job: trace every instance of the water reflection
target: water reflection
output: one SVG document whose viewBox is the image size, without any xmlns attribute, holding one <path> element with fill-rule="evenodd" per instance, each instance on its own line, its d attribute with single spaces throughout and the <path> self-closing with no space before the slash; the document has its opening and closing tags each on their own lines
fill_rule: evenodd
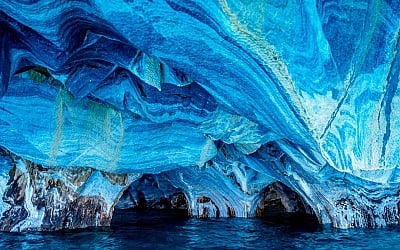
<svg viewBox="0 0 400 250">
<path fill-rule="evenodd" d="M 49 233 L 1 233 L 0 244 L 1 249 L 139 249 L 186 249 L 191 248 L 266 249 L 283 249 L 292 248 L 315 249 L 392 249 L 397 246 L 400 239 L 399 227 L 390 227 L 382 229 L 359 229 L 347 230 L 333 229 L 328 226 L 309 226 L 303 227 L 299 225 L 279 224 L 261 219 L 222 218 L 218 219 L 194 219 L 177 216 L 154 214 L 137 214 L 128 212 L 120 217 L 121 221 L 114 221 L 112 227 L 81 231 Z"/>
</svg>

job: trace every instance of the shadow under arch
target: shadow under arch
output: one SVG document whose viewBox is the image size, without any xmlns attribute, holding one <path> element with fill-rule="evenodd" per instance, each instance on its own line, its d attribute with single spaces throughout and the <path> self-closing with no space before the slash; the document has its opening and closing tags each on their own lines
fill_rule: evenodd
<svg viewBox="0 0 400 250">
<path fill-rule="evenodd" d="M 281 182 L 277 181 L 265 187 L 260 193 L 256 210 L 255 215 L 257 217 L 276 224 L 284 224 L 300 226 L 318 226 L 320 225 L 317 217 L 310 206 L 304 201 L 299 194 Z"/>
<path fill-rule="evenodd" d="M 184 220 L 192 216 L 187 196 L 182 188 L 177 188 L 167 180 L 152 174 L 143 174 L 141 178 L 131 183 L 123 192 L 115 206 L 113 216 L 111 223 L 111 227 L 123 226 L 132 224 L 151 223 L 160 220 Z"/>
</svg>

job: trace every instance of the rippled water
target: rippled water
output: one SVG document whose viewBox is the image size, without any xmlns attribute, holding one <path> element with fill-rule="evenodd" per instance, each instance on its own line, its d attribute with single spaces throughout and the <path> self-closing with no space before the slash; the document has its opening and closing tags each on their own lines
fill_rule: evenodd
<svg viewBox="0 0 400 250">
<path fill-rule="evenodd" d="M 128 212 L 123 216 L 115 216 L 119 221 L 114 222 L 112 228 L 70 232 L 46 233 L 0 233 L 0 249 L 137 249 L 141 248 L 154 249 L 189 249 L 198 248 L 231 249 L 324 249 L 400 249 L 400 227 L 395 227 L 380 229 L 362 229 L 342 230 L 312 225 L 304 226 L 284 224 L 280 225 L 266 220 L 256 219 L 227 218 L 223 219 L 186 219 L 173 216 L 146 214 L 140 214 Z"/>
</svg>

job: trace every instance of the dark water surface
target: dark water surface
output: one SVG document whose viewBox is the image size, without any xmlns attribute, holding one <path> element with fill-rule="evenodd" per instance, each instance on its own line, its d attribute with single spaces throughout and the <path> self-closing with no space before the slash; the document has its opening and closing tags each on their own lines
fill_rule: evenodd
<svg viewBox="0 0 400 250">
<path fill-rule="evenodd" d="M 0 233 L 0 249 L 113 249 L 197 249 L 201 248 L 214 249 L 341 249 L 400 249 L 400 227 L 395 227 L 380 229 L 360 229 L 344 230 L 334 229 L 329 226 L 277 224 L 266 220 L 260 219 L 227 218 L 219 219 L 203 219 L 179 218 L 175 216 L 155 214 L 138 214 L 132 211 L 128 211 L 123 214 L 116 214 L 112 227 L 99 229 L 69 232 L 45 233 Z"/>
</svg>

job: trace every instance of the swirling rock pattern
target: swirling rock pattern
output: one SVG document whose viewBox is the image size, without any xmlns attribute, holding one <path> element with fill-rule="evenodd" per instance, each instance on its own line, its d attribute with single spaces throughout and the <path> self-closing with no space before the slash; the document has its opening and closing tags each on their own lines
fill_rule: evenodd
<svg viewBox="0 0 400 250">
<path fill-rule="evenodd" d="M 58 220 L 42 220 L 48 224 L 33 222 L 44 207 L 47 212 L 65 199 L 62 188 L 57 190 L 59 196 L 43 192 L 43 202 L 33 204 L 32 188 L 46 189 L 50 172 L 64 173 L 88 167 L 97 173 L 96 181 L 108 183 L 99 173 L 139 176 L 143 174 L 162 175 L 172 185 L 184 192 L 194 215 L 203 216 L 198 204 L 207 205 L 208 216 L 244 216 L 255 216 L 262 189 L 278 180 L 297 192 L 303 201 L 310 206 L 321 223 L 331 223 L 336 227 L 373 227 L 399 223 L 400 155 L 398 144 L 400 137 L 400 101 L 398 89 L 400 70 L 400 1 L 247 1 L 217 0 L 101 1 L 11 0 L 0 2 L 0 145 L 22 162 L 13 167 L 7 155 L 3 160 L 0 190 L 3 194 L 1 228 L 5 230 L 54 230 L 62 228 L 106 224 L 109 219 L 97 220 L 91 213 L 84 223 L 60 224 Z M 113 183 L 108 189 L 93 186 L 85 200 L 74 200 L 77 211 L 90 200 L 96 212 L 110 218 L 121 191 L 129 185 Z M 93 202 L 92 193 L 100 194 Z M 36 177 L 28 175 L 34 169 Z"/>
</svg>

